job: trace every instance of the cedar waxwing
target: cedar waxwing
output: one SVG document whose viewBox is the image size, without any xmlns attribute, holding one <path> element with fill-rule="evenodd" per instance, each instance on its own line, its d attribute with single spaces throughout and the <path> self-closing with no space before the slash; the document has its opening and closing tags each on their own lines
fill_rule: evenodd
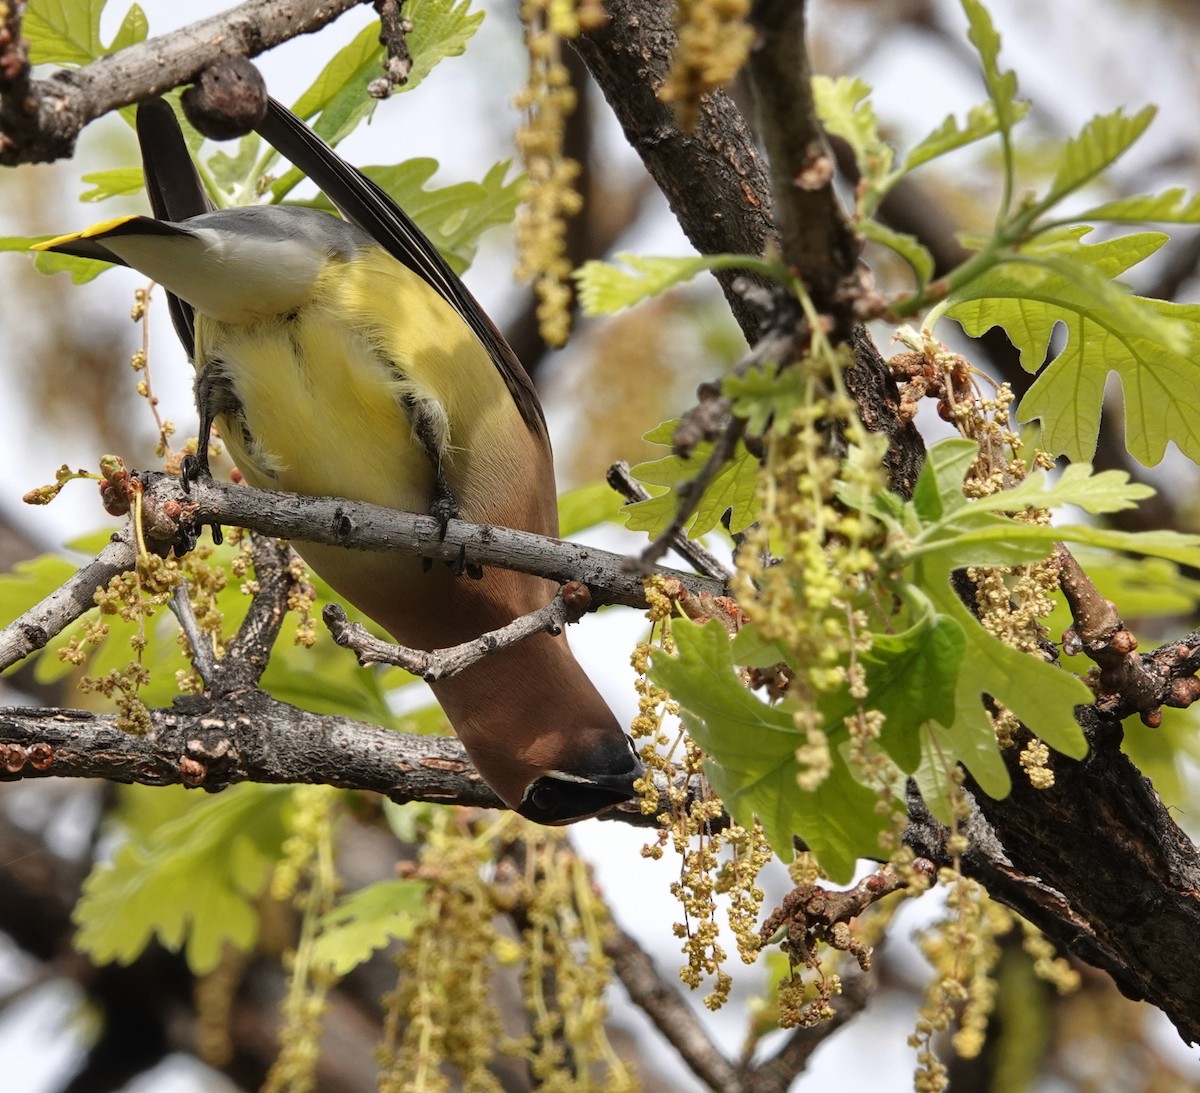
<svg viewBox="0 0 1200 1093">
<path fill-rule="evenodd" d="M 242 474 L 252 486 L 318 496 L 340 496 L 416 512 L 557 535 L 558 521 L 551 452 L 542 411 L 530 378 L 478 303 L 415 224 L 380 188 L 344 161 L 293 114 L 273 100 L 257 132 L 322 188 L 346 220 L 308 207 L 261 206 L 212 211 L 170 106 L 158 99 L 138 107 L 138 130 L 154 217 L 129 216 L 39 244 L 38 248 L 131 266 L 166 287 L 176 328 L 193 362 L 201 427 L 198 473 L 206 473 L 209 424 L 214 422 Z M 630 741 L 570 651 L 565 636 L 539 633 L 431 686 L 482 777 L 508 805 L 529 819 L 548 824 L 571 823 L 630 797 L 643 770 Z M 334 589 L 406 645 L 429 650 L 465 642 L 544 605 L 556 593 L 553 582 L 495 567 L 472 575 L 410 557 L 297 542 L 299 553 Z"/>
</svg>

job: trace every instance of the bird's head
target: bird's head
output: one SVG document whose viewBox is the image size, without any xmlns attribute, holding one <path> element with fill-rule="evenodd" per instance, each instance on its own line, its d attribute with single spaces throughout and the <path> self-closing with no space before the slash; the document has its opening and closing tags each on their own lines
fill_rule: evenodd
<svg viewBox="0 0 1200 1093">
<path fill-rule="evenodd" d="M 519 749 L 496 748 L 473 739 L 467 748 L 480 774 L 508 806 L 528 820 L 547 825 L 563 825 L 590 817 L 635 796 L 634 782 L 644 775 L 644 768 L 629 737 L 612 721 L 603 732 L 578 728 L 565 734 L 541 734 Z"/>
<path fill-rule="evenodd" d="M 593 816 L 636 795 L 633 783 L 644 775 L 644 768 L 629 737 L 621 733 L 619 745 L 607 747 L 601 755 L 591 754 L 587 772 L 555 769 L 543 771 L 527 785 L 516 811 L 526 819 L 546 825 L 562 825 Z"/>
</svg>

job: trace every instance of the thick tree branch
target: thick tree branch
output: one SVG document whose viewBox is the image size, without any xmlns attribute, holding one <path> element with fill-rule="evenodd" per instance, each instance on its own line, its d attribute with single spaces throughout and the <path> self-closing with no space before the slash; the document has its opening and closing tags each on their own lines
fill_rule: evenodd
<svg viewBox="0 0 1200 1093">
<path fill-rule="evenodd" d="M 1200 854 L 1145 778 L 1119 749 L 1120 724 L 1085 707 L 1079 715 L 1091 748 L 1082 761 L 1055 754 L 1051 763 L 1056 783 L 1049 789 L 1034 788 L 1012 749 L 1005 753 L 1014 785 L 1011 794 L 998 802 L 973 788 L 974 812 L 965 827 L 970 849 L 963 859 L 964 870 L 984 883 L 990 895 L 1018 911 L 1064 949 L 1109 973 L 1126 996 L 1148 1002 L 1163 1011 L 1188 1043 L 1200 1043 L 1200 953 L 1193 940 L 1200 935 Z M 918 853 L 946 865 L 945 830 L 931 818 L 917 796 L 910 794 L 906 841 Z"/>
<path fill-rule="evenodd" d="M 772 219 L 774 204 L 768 167 L 756 149 L 751 128 L 732 99 L 720 90 L 705 96 L 694 133 L 681 131 L 672 109 L 656 97 L 668 69 L 675 40 L 672 18 L 673 5 L 666 0 L 606 0 L 609 22 L 573 42 L 616 115 L 630 143 L 666 197 L 685 234 L 700 253 L 760 253 L 781 243 Z M 923 458 L 923 444 L 913 424 L 898 419 L 899 395 L 880 355 L 863 328 L 855 326 L 849 335 L 857 362 L 846 377 L 867 427 L 889 437 L 888 469 L 896 492 L 908 494 Z M 757 348 L 765 333 L 785 341 L 789 335 L 744 289 L 735 273 L 716 274 L 734 315 L 749 343 Z M 850 255 L 840 246 L 837 255 L 785 256 L 799 268 L 813 262 L 813 269 L 841 269 Z M 792 101 L 771 99 L 786 116 L 771 123 L 780 134 L 794 132 L 794 123 L 787 120 Z M 857 268 L 843 270 L 856 285 Z M 773 345 L 768 359 L 782 361 Z M 788 217 L 797 222 L 801 214 L 789 211 Z M 829 190 L 819 200 L 833 202 Z"/>
<path fill-rule="evenodd" d="M 572 41 L 615 114 L 633 148 L 640 155 L 693 245 L 702 255 L 733 251 L 760 255 L 776 238 L 771 218 L 771 193 L 765 164 L 756 149 L 749 125 L 729 96 L 719 91 L 705 97 L 694 132 L 680 130 L 672 107 L 656 98 L 668 68 L 674 43 L 673 4 L 664 0 L 605 0 L 608 23 Z M 727 271 L 715 274 L 748 341 L 754 342 L 758 318 L 732 287 L 737 274 Z"/>
<path fill-rule="evenodd" d="M 150 728 L 144 733 L 129 733 L 118 727 L 117 717 L 67 709 L 0 708 L 0 781 L 42 777 L 91 778 L 156 786 L 179 784 L 216 791 L 241 782 L 269 784 L 318 784 L 380 793 L 398 803 L 413 801 L 502 809 L 506 807 L 479 776 L 458 739 L 401 733 L 341 717 L 315 714 L 278 701 L 255 689 L 221 696 L 180 696 L 170 708 L 149 710 Z M 610 810 L 603 817 L 642 827 L 657 827 L 656 817 L 643 815 L 636 800 Z M 665 795 L 665 780 L 658 788 Z"/>
<path fill-rule="evenodd" d="M 228 56 L 254 57 L 296 36 L 315 32 L 365 0 L 250 0 L 238 7 L 119 51 L 78 69 L 63 69 L 44 80 L 28 81 L 23 94 L 0 97 L 0 165 L 48 161 L 71 156 L 77 136 L 87 123 L 113 110 L 186 84 L 217 59 Z"/>
</svg>

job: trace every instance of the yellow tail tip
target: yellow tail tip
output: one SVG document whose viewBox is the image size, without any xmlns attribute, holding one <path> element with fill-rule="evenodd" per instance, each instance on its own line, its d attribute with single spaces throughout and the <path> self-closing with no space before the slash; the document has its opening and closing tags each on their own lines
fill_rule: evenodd
<svg viewBox="0 0 1200 1093">
<path fill-rule="evenodd" d="M 52 250 L 59 246 L 83 239 L 97 238 L 107 234 L 129 222 L 139 218 L 135 215 L 127 215 L 95 224 L 83 230 L 62 235 L 30 245 L 29 250 L 38 252 Z"/>
</svg>

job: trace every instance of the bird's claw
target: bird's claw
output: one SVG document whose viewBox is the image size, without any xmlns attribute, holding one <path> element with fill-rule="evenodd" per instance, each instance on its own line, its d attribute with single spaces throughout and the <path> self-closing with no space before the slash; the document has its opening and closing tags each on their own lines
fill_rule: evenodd
<svg viewBox="0 0 1200 1093">
<path fill-rule="evenodd" d="M 455 577 L 465 576 L 473 580 L 483 579 L 483 569 L 480 564 L 467 561 L 465 545 L 461 545 L 459 551 L 458 558 L 448 563 Z"/>
<path fill-rule="evenodd" d="M 190 492 L 191 486 L 196 483 L 211 478 L 211 472 L 208 464 L 207 453 L 203 455 L 188 453 L 183 456 L 180 467 L 180 476 L 181 484 L 185 492 Z"/>
<path fill-rule="evenodd" d="M 211 472 L 208 461 L 207 451 L 197 454 L 188 453 L 184 455 L 180 465 L 180 482 L 185 493 L 190 493 L 192 486 L 198 482 L 211 480 Z M 215 522 L 210 524 L 213 543 L 218 546 L 223 543 L 223 531 L 221 525 Z M 194 549 L 198 536 L 192 532 L 190 545 L 183 551 Z"/>
<path fill-rule="evenodd" d="M 460 511 L 456 501 L 450 493 L 446 492 L 435 497 L 429 507 L 429 514 L 437 521 L 439 529 L 439 540 L 444 542 L 448 531 L 449 521 L 460 518 Z"/>
</svg>

